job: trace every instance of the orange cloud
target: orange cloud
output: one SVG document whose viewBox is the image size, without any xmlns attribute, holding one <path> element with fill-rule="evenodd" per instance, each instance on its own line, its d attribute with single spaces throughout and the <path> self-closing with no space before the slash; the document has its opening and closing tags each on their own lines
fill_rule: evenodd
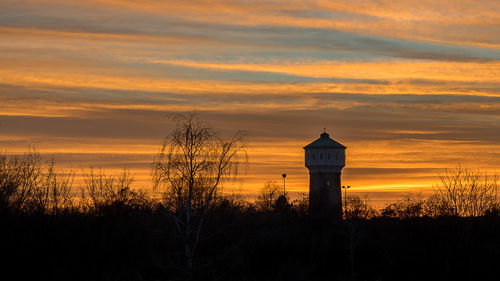
<svg viewBox="0 0 500 281">
<path fill-rule="evenodd" d="M 488 47 L 498 49 L 500 46 L 498 41 L 491 42 L 495 33 L 485 32 L 477 32 L 478 27 L 490 27 L 500 24 L 500 5 L 495 1 L 483 1 L 479 3 L 475 1 L 431 1 L 409 0 L 395 2 L 391 1 L 297 1 L 202 1 L 144 1 L 138 2 L 123 0 L 108 0 L 100 2 L 112 6 L 143 11 L 156 14 L 173 14 L 178 17 L 190 20 L 211 23 L 228 23 L 252 26 L 283 26 L 303 28 L 324 28 L 364 34 L 373 34 L 391 37 L 456 44 Z M 471 27 L 470 31 L 464 30 L 464 26 Z M 455 28 L 447 28 L 455 25 Z"/>
<path fill-rule="evenodd" d="M 307 77 L 322 78 L 338 78 L 394 80 L 405 79 L 426 79 L 433 80 L 497 82 L 500 75 L 500 62 L 482 63 L 439 62 L 429 61 L 425 62 L 419 61 L 393 61 L 361 62 L 323 61 L 308 61 L 279 62 L 264 64 L 242 63 L 206 62 L 190 61 L 166 60 L 150 60 L 154 63 L 218 70 L 236 70 L 266 72 L 281 73 Z"/>
</svg>

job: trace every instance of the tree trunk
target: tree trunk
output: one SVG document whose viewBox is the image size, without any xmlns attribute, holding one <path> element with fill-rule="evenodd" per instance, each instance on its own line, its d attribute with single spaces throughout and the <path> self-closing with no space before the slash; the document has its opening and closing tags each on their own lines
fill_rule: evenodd
<svg viewBox="0 0 500 281">
<path fill-rule="evenodd" d="M 186 241 L 185 245 L 185 249 L 186 267 L 186 274 L 187 280 L 192 280 L 193 266 L 193 252 L 189 244 Z"/>
</svg>

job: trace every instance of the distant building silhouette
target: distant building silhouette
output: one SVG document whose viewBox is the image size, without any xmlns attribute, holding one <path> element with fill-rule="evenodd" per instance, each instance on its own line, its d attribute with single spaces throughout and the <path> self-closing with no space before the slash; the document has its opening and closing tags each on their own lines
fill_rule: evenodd
<svg viewBox="0 0 500 281">
<path fill-rule="evenodd" d="M 336 220 L 340 220 L 342 216 L 341 175 L 341 171 L 345 164 L 345 146 L 330 138 L 326 130 L 318 139 L 304 147 L 305 153 L 305 165 L 309 170 L 310 179 L 309 200 L 310 213 L 314 216 L 329 217 Z"/>
</svg>

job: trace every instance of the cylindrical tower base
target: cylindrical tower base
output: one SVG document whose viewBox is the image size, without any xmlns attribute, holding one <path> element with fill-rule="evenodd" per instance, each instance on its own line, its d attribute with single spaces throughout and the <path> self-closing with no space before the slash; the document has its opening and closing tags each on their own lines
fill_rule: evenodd
<svg viewBox="0 0 500 281">
<path fill-rule="evenodd" d="M 341 185 L 341 173 L 323 172 L 310 172 L 310 181 L 309 200 L 310 212 L 313 217 L 322 217 L 334 220 L 342 220 L 342 208 Z"/>
</svg>

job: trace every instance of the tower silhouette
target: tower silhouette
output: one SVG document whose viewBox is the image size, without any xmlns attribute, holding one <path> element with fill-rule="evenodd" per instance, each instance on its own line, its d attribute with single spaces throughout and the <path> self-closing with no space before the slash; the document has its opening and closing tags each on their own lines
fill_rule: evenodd
<svg viewBox="0 0 500 281">
<path fill-rule="evenodd" d="M 325 130 L 316 140 L 304 147 L 305 153 L 305 166 L 308 168 L 310 177 L 309 192 L 309 206 L 311 215 L 315 216 L 328 217 L 339 221 L 342 217 L 341 177 L 341 171 L 345 164 L 345 151 L 346 147 L 329 137 Z"/>
</svg>

